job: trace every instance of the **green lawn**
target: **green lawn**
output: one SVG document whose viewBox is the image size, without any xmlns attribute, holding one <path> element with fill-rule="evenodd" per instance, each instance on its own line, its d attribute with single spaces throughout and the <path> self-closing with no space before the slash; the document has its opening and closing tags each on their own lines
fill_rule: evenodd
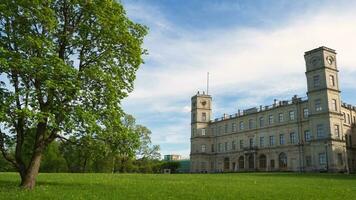
<svg viewBox="0 0 356 200">
<path fill-rule="evenodd" d="M 286 173 L 252 173 L 230 174 L 178 174 L 173 175 L 157 174 L 158 175 L 147 174 L 40 174 L 38 178 L 36 189 L 32 191 L 24 191 L 18 188 L 19 178 L 16 173 L 0 173 L 0 199 L 114 199 L 350 199 L 356 199 L 356 175 L 328 174 L 308 174 Z"/>
</svg>

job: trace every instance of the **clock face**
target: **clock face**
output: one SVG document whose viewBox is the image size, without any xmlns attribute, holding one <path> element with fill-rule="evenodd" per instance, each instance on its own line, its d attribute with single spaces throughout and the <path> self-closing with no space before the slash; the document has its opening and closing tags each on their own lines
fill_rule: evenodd
<svg viewBox="0 0 356 200">
<path fill-rule="evenodd" d="M 334 61 L 333 57 L 329 56 L 326 58 L 327 63 L 330 65 L 334 62 Z"/>
</svg>

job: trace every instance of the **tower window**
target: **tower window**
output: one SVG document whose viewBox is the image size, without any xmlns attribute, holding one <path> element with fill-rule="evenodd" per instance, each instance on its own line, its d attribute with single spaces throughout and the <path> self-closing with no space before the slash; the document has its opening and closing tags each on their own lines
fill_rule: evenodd
<svg viewBox="0 0 356 200">
<path fill-rule="evenodd" d="M 206 145 L 204 143 L 201 147 L 201 151 L 204 152 L 206 152 Z"/>
<path fill-rule="evenodd" d="M 205 129 L 201 129 L 201 135 L 204 136 L 206 135 L 206 130 Z"/>
<path fill-rule="evenodd" d="M 339 110 L 337 108 L 337 103 L 336 99 L 332 99 L 332 109 L 335 111 Z"/>
<path fill-rule="evenodd" d="M 207 120 L 206 113 L 204 111 L 202 114 L 202 121 L 206 122 L 205 121 Z"/>
<path fill-rule="evenodd" d="M 333 86 L 335 86 L 335 79 L 333 75 L 330 75 L 329 77 L 330 81 L 330 85 Z"/>
<path fill-rule="evenodd" d="M 334 125 L 335 136 L 338 138 L 340 138 L 340 130 L 339 125 Z"/>
<path fill-rule="evenodd" d="M 318 124 L 317 127 L 317 137 L 320 138 L 324 137 L 324 128 L 323 124 Z"/>
<path fill-rule="evenodd" d="M 313 77 L 313 84 L 315 88 L 320 87 L 320 76 L 318 75 L 314 76 Z"/>
<path fill-rule="evenodd" d="M 321 101 L 322 100 L 319 99 L 315 100 L 315 110 L 317 111 L 321 111 L 322 110 Z"/>
</svg>

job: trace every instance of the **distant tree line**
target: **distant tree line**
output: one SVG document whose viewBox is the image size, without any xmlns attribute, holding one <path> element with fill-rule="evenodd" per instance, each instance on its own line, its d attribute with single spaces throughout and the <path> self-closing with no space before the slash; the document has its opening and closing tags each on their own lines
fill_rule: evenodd
<svg viewBox="0 0 356 200">
<path fill-rule="evenodd" d="M 126 114 L 123 120 L 123 124 L 130 130 L 132 135 L 136 135 L 137 140 L 126 141 L 125 145 L 127 149 L 123 151 L 119 151 L 119 146 L 106 141 L 98 140 L 93 140 L 90 138 L 85 137 L 77 138 L 64 138 L 56 140 L 47 147 L 44 152 L 40 168 L 40 172 L 60 172 L 83 173 L 89 172 L 114 173 L 161 173 L 163 168 L 171 168 L 174 172 L 177 164 L 172 164 L 161 161 L 160 147 L 157 145 L 153 145 L 151 141 L 151 131 L 144 126 L 136 124 L 134 117 Z M 0 157 L 0 171 L 16 171 L 13 166 L 2 157 Z M 30 153 L 24 157 L 29 160 Z M 30 149 L 24 152 L 30 152 Z"/>
</svg>

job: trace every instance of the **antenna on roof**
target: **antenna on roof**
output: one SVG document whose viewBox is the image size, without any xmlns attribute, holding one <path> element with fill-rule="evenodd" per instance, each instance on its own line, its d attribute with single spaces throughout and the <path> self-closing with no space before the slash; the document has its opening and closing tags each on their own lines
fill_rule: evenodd
<svg viewBox="0 0 356 200">
<path fill-rule="evenodd" d="M 207 96 L 209 93 L 209 72 L 207 72 Z"/>
</svg>

